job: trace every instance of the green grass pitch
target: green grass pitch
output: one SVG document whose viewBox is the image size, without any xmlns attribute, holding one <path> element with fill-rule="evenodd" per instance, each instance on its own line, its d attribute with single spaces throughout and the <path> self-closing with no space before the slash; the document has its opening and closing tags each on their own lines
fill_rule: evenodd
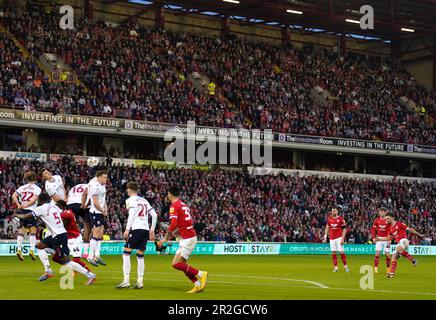
<svg viewBox="0 0 436 320">
<path fill-rule="evenodd" d="M 160 256 L 153 255 L 145 257 L 146 270 L 144 277 L 144 290 L 127 289 L 119 290 L 114 288 L 122 279 L 122 256 L 104 256 L 108 266 L 92 267 L 97 276 L 97 283 L 89 287 L 83 285 L 86 278 L 78 274 L 74 282 L 74 290 L 60 290 L 60 279 L 59 266 L 52 263 L 56 276 L 44 282 L 37 281 L 42 272 L 42 266 L 39 260 L 33 261 L 27 256 L 22 263 L 15 257 L 0 257 L 0 299 L 192 299 L 196 300 L 219 299 L 275 299 L 280 300 L 299 299 L 436 299 L 436 257 L 418 257 L 418 265 L 415 269 L 406 259 L 400 259 L 396 277 L 390 280 L 385 277 L 384 256 L 380 263 L 380 273 L 374 275 L 374 290 L 362 290 L 359 285 L 362 275 L 359 271 L 362 265 L 373 265 L 373 256 L 348 256 L 351 272 L 347 275 L 341 265 L 338 273 L 332 273 L 331 256 L 193 256 L 190 260 L 193 266 L 209 271 L 209 282 L 204 292 L 193 295 L 185 294 L 192 286 L 188 279 L 182 273 L 171 268 L 172 256 Z M 136 280 L 136 258 L 133 254 L 131 284 Z"/>
</svg>

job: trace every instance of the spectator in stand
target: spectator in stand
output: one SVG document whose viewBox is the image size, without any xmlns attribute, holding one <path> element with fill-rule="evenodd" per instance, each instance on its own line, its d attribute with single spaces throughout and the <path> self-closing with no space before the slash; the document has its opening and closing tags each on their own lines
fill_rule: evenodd
<svg viewBox="0 0 436 320">
<path fill-rule="evenodd" d="M 433 125 L 436 113 L 436 93 L 426 91 L 397 61 L 380 57 L 371 57 L 351 52 L 343 56 L 325 49 L 317 49 L 310 45 L 298 50 L 288 46 L 275 46 L 264 43 L 250 43 L 233 38 L 213 39 L 181 33 L 142 29 L 133 21 L 113 27 L 103 22 L 76 18 L 76 29 L 67 31 L 58 29 L 58 14 L 55 9 L 43 15 L 7 10 L 0 20 L 26 47 L 35 59 L 45 52 L 57 54 L 69 63 L 89 90 L 81 86 L 49 83 L 35 64 L 21 57 L 16 47 L 3 35 L 7 59 L 7 71 L 0 82 L 4 88 L 3 98 L 12 107 L 91 115 L 109 115 L 157 122 L 182 123 L 193 120 L 198 124 L 219 127 L 237 127 L 271 129 L 277 132 L 402 142 L 415 144 L 436 145 L 436 137 Z M 212 90 L 199 92 L 186 76 L 194 71 L 206 76 L 215 84 L 213 99 L 208 98 Z M 310 95 L 315 85 L 329 91 L 332 97 L 324 107 Z M 417 106 L 419 111 L 412 110 L 408 104 Z M 31 84 L 36 78 L 39 85 Z"/>
<path fill-rule="evenodd" d="M 199 239 L 211 241 L 254 241 L 295 242 L 320 242 L 329 207 L 333 204 L 342 204 L 345 219 L 348 223 L 349 233 L 357 244 L 366 243 L 370 240 L 370 230 L 378 208 L 382 206 L 386 207 L 402 221 L 412 227 L 419 226 L 419 231 L 431 239 L 436 237 L 435 219 L 436 215 L 436 204 L 433 200 L 436 195 L 436 183 L 428 183 L 395 179 L 383 181 L 311 176 L 253 176 L 239 172 L 221 171 L 206 171 L 186 169 L 166 170 L 159 170 L 146 167 L 137 168 L 114 165 L 109 170 L 109 183 L 107 187 L 108 217 L 108 233 L 112 239 L 119 239 L 126 223 L 127 212 L 124 206 L 126 181 L 134 180 L 140 183 L 142 193 L 151 201 L 159 214 L 161 223 L 168 221 L 168 204 L 165 200 L 168 186 L 174 184 L 181 185 L 182 196 L 190 201 L 189 205 L 196 223 Z M 19 160 L 0 160 L 0 166 L 5 166 L 9 169 L 0 173 L 0 208 L 4 208 L 4 217 L 9 217 L 15 211 L 10 201 L 10 196 L 21 183 L 20 178 L 23 169 L 36 170 L 41 166 L 38 162 Z M 50 171 L 62 174 L 65 179 L 67 190 L 78 183 L 89 181 L 91 172 L 87 166 L 78 164 L 70 160 L 50 163 Z M 412 244 L 418 244 L 420 240 L 411 237 Z"/>
</svg>

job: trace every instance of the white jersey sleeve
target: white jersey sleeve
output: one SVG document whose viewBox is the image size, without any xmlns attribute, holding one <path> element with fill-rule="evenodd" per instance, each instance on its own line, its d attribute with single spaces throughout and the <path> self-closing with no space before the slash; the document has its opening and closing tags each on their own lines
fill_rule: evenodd
<svg viewBox="0 0 436 320">
<path fill-rule="evenodd" d="M 52 197 L 56 194 L 63 199 L 65 199 L 65 195 L 63 182 L 61 176 L 57 175 L 53 176 L 54 181 L 46 181 L 45 183 L 45 187 L 46 191 L 50 197 Z"/>
<path fill-rule="evenodd" d="M 54 237 L 62 233 L 66 233 L 66 229 L 64 227 L 61 217 L 62 210 L 55 205 L 47 203 L 37 207 L 32 213 L 35 217 L 39 217 L 46 225 L 52 236 Z"/>
<path fill-rule="evenodd" d="M 70 189 L 70 190 L 68 194 L 68 199 L 67 204 L 81 204 L 82 200 L 82 196 L 87 187 L 87 184 L 79 184 Z"/>
<path fill-rule="evenodd" d="M 126 229 L 134 230 L 141 229 L 149 231 L 150 229 L 149 222 L 148 219 L 150 214 L 153 220 L 151 229 L 154 230 L 156 223 L 157 215 L 147 200 L 141 197 L 137 196 L 133 196 L 126 200 L 126 207 L 129 213 L 128 223 L 127 224 Z"/>
<path fill-rule="evenodd" d="M 41 193 L 41 188 L 40 188 L 35 184 L 29 184 L 31 183 L 24 185 L 17 189 L 16 192 L 19 196 L 18 200 L 19 200 L 20 204 L 24 206 L 28 204 L 32 200 L 34 196 L 39 196 Z M 38 202 L 36 202 L 31 206 L 27 207 L 26 210 L 32 210 L 36 208 Z"/>
<path fill-rule="evenodd" d="M 96 208 L 95 204 L 94 197 L 97 196 L 97 201 L 101 208 L 103 208 L 107 205 L 105 204 L 106 200 L 106 187 L 102 185 L 97 182 L 92 184 L 89 190 L 89 192 L 91 199 L 91 207 L 90 212 L 93 213 L 102 214 L 102 212 Z"/>
<path fill-rule="evenodd" d="M 90 207 L 91 198 L 90 193 L 91 186 L 96 183 L 97 183 L 97 178 L 95 177 L 92 179 L 91 179 L 87 185 L 87 195 L 86 204 L 89 204 Z"/>
</svg>

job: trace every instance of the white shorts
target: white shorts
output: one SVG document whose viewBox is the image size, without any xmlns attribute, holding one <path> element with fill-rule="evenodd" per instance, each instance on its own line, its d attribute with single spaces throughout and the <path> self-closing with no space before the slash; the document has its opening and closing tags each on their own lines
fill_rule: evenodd
<svg viewBox="0 0 436 320">
<path fill-rule="evenodd" d="M 81 235 L 76 238 L 68 239 L 68 246 L 70 251 L 70 255 L 75 258 L 80 257 L 81 257 L 83 245 L 82 237 Z"/>
<path fill-rule="evenodd" d="M 330 250 L 333 252 L 344 252 L 343 245 L 341 245 L 341 237 L 338 238 L 334 239 L 335 240 L 330 240 Z"/>
<path fill-rule="evenodd" d="M 406 250 L 408 249 L 409 245 L 409 240 L 406 238 L 401 239 L 398 243 L 397 246 L 401 246 L 402 247 Z"/>
<path fill-rule="evenodd" d="M 380 252 L 384 252 L 386 255 L 386 253 L 390 253 L 390 241 L 379 241 L 377 242 L 376 243 L 375 250 Z"/>
<path fill-rule="evenodd" d="M 176 253 L 177 254 L 181 255 L 184 259 L 188 260 L 195 247 L 197 243 L 197 238 L 196 236 L 191 238 L 185 239 L 181 239 L 179 242 L 179 247 Z"/>
</svg>

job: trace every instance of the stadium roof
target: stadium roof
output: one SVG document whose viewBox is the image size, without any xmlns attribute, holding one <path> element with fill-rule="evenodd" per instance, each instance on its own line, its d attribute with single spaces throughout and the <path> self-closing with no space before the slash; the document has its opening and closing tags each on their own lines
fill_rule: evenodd
<svg viewBox="0 0 436 320">
<path fill-rule="evenodd" d="M 307 28 L 311 31 L 322 32 L 339 32 L 354 33 L 386 39 L 394 39 L 409 35 L 413 29 L 415 34 L 429 33 L 436 34 L 436 0 L 332 0 L 200 0 L 152 0 L 148 1 L 140 0 L 127 0 L 123 1 L 111 0 L 104 0 L 105 3 L 132 2 L 141 3 L 152 7 L 156 4 L 160 4 L 171 10 L 178 10 L 180 14 L 203 13 L 213 15 L 225 15 L 238 20 L 242 23 L 257 23 L 271 25 L 285 25 L 290 27 Z M 345 19 L 359 20 L 360 16 L 359 10 L 362 5 L 370 5 L 374 8 L 375 20 L 375 30 L 361 30 L 358 24 L 346 22 Z M 407 33 L 402 28 L 411 29 Z M 294 13 L 286 12 L 293 9 Z"/>
</svg>

